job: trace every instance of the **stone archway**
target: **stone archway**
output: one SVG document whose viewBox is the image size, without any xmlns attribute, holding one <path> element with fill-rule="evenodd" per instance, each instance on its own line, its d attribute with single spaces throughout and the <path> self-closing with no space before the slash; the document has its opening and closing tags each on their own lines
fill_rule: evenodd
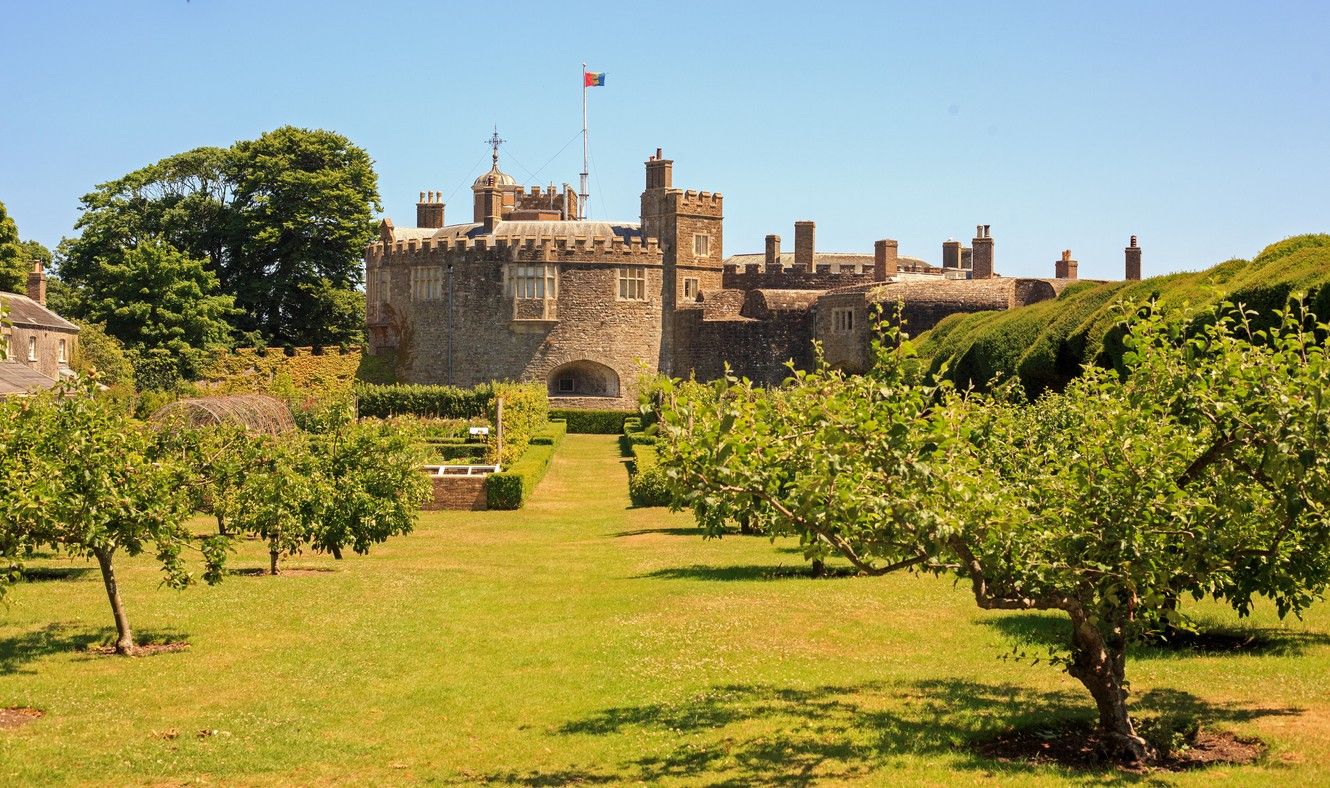
<svg viewBox="0 0 1330 788">
<path fill-rule="evenodd" d="M 557 366 L 548 376 L 548 394 L 552 397 L 595 397 L 618 398 L 620 394 L 620 377 L 611 367 L 589 360 L 578 360 Z"/>
</svg>

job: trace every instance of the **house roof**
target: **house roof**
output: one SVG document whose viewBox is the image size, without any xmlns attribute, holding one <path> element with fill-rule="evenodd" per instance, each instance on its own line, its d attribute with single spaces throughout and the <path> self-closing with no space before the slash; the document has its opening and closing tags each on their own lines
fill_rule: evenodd
<svg viewBox="0 0 1330 788">
<path fill-rule="evenodd" d="M 573 220 L 505 220 L 497 222 L 493 232 L 486 230 L 483 224 L 473 223 L 451 225 L 440 228 L 405 228 L 393 227 L 391 231 L 394 241 L 431 238 L 445 241 L 483 237 L 507 240 L 530 239 L 589 239 L 602 238 L 609 240 L 618 237 L 627 242 L 637 242 L 642 236 L 640 223 L 631 222 Z"/>
<path fill-rule="evenodd" d="M 40 328 L 77 333 L 79 328 L 44 306 L 23 295 L 0 291 L 0 298 L 8 307 L 7 318 L 13 326 Z"/>
<path fill-rule="evenodd" d="M 840 270 L 858 268 L 871 272 L 876 258 L 871 254 L 827 252 L 814 252 L 814 265 L 832 265 Z M 725 266 L 765 265 L 765 253 L 742 253 L 727 257 L 724 262 Z M 898 257 L 898 265 L 902 268 L 928 269 L 934 267 L 921 259 L 909 257 Z M 782 267 L 790 267 L 794 265 L 795 255 L 791 252 L 782 252 L 779 259 Z"/>
<path fill-rule="evenodd" d="M 0 397 L 31 394 L 54 387 L 57 381 L 39 373 L 34 369 L 24 364 L 14 361 L 0 362 Z"/>
</svg>

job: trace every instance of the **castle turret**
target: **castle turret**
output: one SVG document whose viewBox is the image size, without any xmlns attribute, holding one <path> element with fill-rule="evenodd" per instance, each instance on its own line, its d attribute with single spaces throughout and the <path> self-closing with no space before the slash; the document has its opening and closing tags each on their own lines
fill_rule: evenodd
<svg viewBox="0 0 1330 788">
<path fill-rule="evenodd" d="M 795 221 L 795 255 L 794 264 L 795 268 L 808 271 L 810 273 L 816 273 L 815 254 L 815 221 Z"/>
<path fill-rule="evenodd" d="M 1141 266 L 1142 252 L 1137 243 L 1137 236 L 1133 235 L 1130 238 L 1130 245 L 1125 248 L 1125 279 L 1128 281 L 1140 281 L 1142 274 Z"/>
<path fill-rule="evenodd" d="M 875 242 L 874 249 L 874 281 L 885 281 L 898 273 L 898 241 L 891 239 L 883 239 Z"/>
<path fill-rule="evenodd" d="M 1078 262 L 1071 257 L 1071 250 L 1063 250 L 1060 260 L 1055 262 L 1055 278 L 1060 279 L 1078 279 Z"/>
<path fill-rule="evenodd" d="M 43 263 L 39 260 L 34 260 L 32 271 L 28 274 L 27 283 L 27 297 L 43 306 L 46 302 L 46 277 Z"/>
<path fill-rule="evenodd" d="M 417 215 L 416 226 L 422 228 L 441 228 L 445 226 L 444 216 L 445 212 L 445 206 L 440 192 L 428 191 L 430 192 L 420 192 L 420 198 L 417 204 Z"/>
<path fill-rule="evenodd" d="M 994 275 L 994 252 L 989 225 L 977 225 L 976 230 L 976 236 L 972 239 L 971 254 L 972 268 L 971 279 L 991 279 Z"/>
</svg>

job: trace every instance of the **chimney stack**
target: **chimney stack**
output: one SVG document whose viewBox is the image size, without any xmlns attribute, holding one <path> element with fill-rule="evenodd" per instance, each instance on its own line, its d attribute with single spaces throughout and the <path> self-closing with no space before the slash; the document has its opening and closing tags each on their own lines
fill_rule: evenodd
<svg viewBox="0 0 1330 788">
<path fill-rule="evenodd" d="M 1063 250 L 1060 260 L 1055 262 L 1055 278 L 1060 279 L 1071 279 L 1073 280 L 1078 278 L 1078 262 L 1071 257 L 1071 250 Z"/>
<path fill-rule="evenodd" d="M 650 157 L 646 163 L 646 189 L 665 189 L 672 188 L 672 160 L 663 160 L 662 149 L 657 147 L 655 155 Z"/>
<path fill-rule="evenodd" d="M 767 269 L 780 268 L 781 264 L 781 236 L 773 234 L 768 234 L 765 239 L 765 256 L 764 261 Z"/>
<path fill-rule="evenodd" d="M 1141 249 L 1137 244 L 1137 236 L 1133 235 L 1130 238 L 1130 245 L 1125 248 L 1125 279 L 1128 281 L 1139 281 L 1142 275 L 1141 266 L 1141 257 L 1142 253 Z"/>
<path fill-rule="evenodd" d="M 43 306 L 46 302 L 46 277 L 43 263 L 39 260 L 34 260 L 32 270 L 27 277 L 27 297 Z"/>
<path fill-rule="evenodd" d="M 441 198 L 441 192 L 428 191 L 430 192 L 420 192 L 420 198 L 417 204 L 417 221 L 416 226 L 420 228 L 442 228 L 445 224 L 444 217 L 445 205 Z"/>
<path fill-rule="evenodd" d="M 994 277 L 993 254 L 993 241 L 990 234 L 989 225 L 977 225 L 976 230 L 976 235 L 972 240 L 971 264 L 972 268 L 971 279 L 990 279 Z"/>
<path fill-rule="evenodd" d="M 943 242 L 942 249 L 942 264 L 944 269 L 959 269 L 962 267 L 961 260 L 961 245 L 959 241 L 949 239 Z"/>
<path fill-rule="evenodd" d="M 806 270 L 810 273 L 816 273 L 816 266 L 814 260 L 815 243 L 814 239 L 815 229 L 815 221 L 795 221 L 795 257 L 794 268 Z"/>
<path fill-rule="evenodd" d="M 875 242 L 874 253 L 874 281 L 881 282 L 898 275 L 898 241 L 891 239 L 883 239 Z"/>
</svg>

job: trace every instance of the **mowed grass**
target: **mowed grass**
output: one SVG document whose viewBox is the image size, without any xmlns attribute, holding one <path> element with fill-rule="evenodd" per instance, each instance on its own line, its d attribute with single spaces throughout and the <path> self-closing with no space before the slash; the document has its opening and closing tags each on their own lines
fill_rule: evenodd
<svg viewBox="0 0 1330 788">
<path fill-rule="evenodd" d="M 704 542 L 687 514 L 629 508 L 621 460 L 614 437 L 570 435 L 525 511 L 426 513 L 414 533 L 339 562 L 315 554 L 296 557 L 288 567 L 329 570 L 274 578 L 237 573 L 215 588 L 163 590 L 150 560 L 121 560 L 121 583 L 133 624 L 152 639 L 188 639 L 188 651 L 131 659 L 89 655 L 86 644 L 110 640 L 110 614 L 94 564 L 47 558 L 36 562 L 43 579 L 18 585 L 0 614 L 0 707 L 31 705 L 47 715 L 33 724 L 0 732 L 0 783 L 397 783 L 404 782 L 752 784 L 820 782 L 1053 784 L 1138 778 L 984 760 L 967 749 L 972 738 L 1011 727 L 1092 714 L 1088 694 L 1055 668 L 1000 658 L 1020 642 L 1035 655 L 1064 629 L 1058 616 L 983 613 L 949 580 L 914 576 L 811 579 L 795 546 L 750 536 Z M 1266 607 L 1242 625 L 1218 608 L 1202 608 L 1217 623 L 1251 628 L 1262 640 L 1250 648 L 1222 655 L 1138 651 L 1129 667 L 1139 712 L 1198 711 L 1215 725 L 1266 739 L 1272 751 L 1261 765 L 1150 777 L 1183 784 L 1328 784 L 1330 776 L 1330 609 L 1322 604 L 1302 622 L 1280 624 Z M 260 544 L 249 542 L 233 558 L 236 569 L 260 569 L 267 559 Z"/>
</svg>

